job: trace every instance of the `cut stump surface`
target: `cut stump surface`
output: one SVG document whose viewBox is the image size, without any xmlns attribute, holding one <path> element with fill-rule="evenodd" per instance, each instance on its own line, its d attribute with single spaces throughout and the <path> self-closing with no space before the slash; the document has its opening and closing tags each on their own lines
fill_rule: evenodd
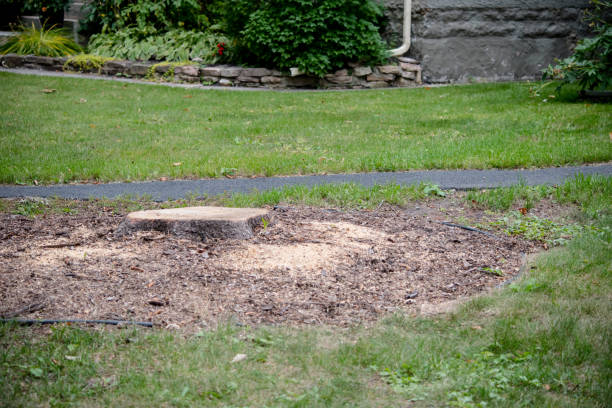
<svg viewBox="0 0 612 408">
<path fill-rule="evenodd" d="M 269 220 L 269 212 L 264 209 L 213 207 L 207 206 L 205 207 L 191 207 L 133 212 L 127 215 L 124 221 L 117 230 L 117 234 L 122 235 L 129 232 L 153 230 L 185 237 L 195 237 L 203 239 L 246 239 L 253 236 L 253 228 L 265 220 Z"/>
</svg>

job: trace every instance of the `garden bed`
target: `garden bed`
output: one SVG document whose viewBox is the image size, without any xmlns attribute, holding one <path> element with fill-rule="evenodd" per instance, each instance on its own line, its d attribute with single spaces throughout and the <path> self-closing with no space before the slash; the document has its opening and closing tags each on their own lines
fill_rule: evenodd
<svg viewBox="0 0 612 408">
<path fill-rule="evenodd" d="M 273 221 L 257 231 L 252 239 L 199 242 L 153 232 L 142 232 L 116 239 L 114 232 L 124 217 L 110 211 L 80 210 L 78 215 L 52 214 L 34 218 L 2 213 L 0 225 L 0 295 L 3 299 L 1 314 L 42 303 L 42 310 L 20 316 L 30 318 L 70 318 L 150 321 L 163 326 L 180 327 L 192 332 L 203 325 L 213 326 L 229 318 L 245 324 L 326 324 L 343 326 L 375 321 L 383 315 L 397 311 L 414 312 L 486 291 L 517 274 L 522 262 L 522 253 L 533 251 L 534 245 L 515 238 L 490 236 L 441 224 L 448 211 L 471 211 L 443 200 L 431 208 L 427 206 L 404 209 L 388 206 L 372 211 L 344 211 L 303 207 L 282 207 L 273 212 Z"/>
<path fill-rule="evenodd" d="M 321 78 L 304 75 L 297 71 L 289 73 L 263 68 L 246 68 L 238 66 L 221 65 L 213 66 L 201 66 L 197 64 L 175 63 L 163 63 L 128 61 L 96 57 L 89 60 L 81 58 L 26 56 L 14 54 L 0 55 L 0 66 L 8 68 L 22 68 L 51 71 L 61 71 L 91 73 L 108 76 L 138 78 L 160 81 L 192 83 L 201 83 L 205 85 L 228 87 L 233 86 L 271 88 L 321 88 L 354 89 L 398 87 L 411 87 L 421 84 L 421 67 L 417 61 L 409 58 L 401 58 L 398 63 L 373 67 L 354 65 L 347 69 L 342 69 Z"/>
</svg>

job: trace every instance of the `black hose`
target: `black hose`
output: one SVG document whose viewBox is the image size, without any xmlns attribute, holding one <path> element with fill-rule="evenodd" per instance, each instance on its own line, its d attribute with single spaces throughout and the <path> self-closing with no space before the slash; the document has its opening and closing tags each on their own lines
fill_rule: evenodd
<svg viewBox="0 0 612 408">
<path fill-rule="evenodd" d="M 483 231 L 472 227 L 446 222 L 441 222 L 442 225 L 459 228 L 470 231 L 475 232 L 489 236 L 495 239 L 500 239 L 495 235 L 486 231 Z"/>
<path fill-rule="evenodd" d="M 522 253 L 522 264 L 517 274 L 506 280 L 497 285 L 496 284 L 496 288 L 501 288 L 506 286 L 510 284 L 521 277 L 525 272 L 527 268 L 528 263 L 527 261 L 527 257 L 525 253 Z"/>
<path fill-rule="evenodd" d="M 153 323 L 147 322 L 129 321 L 107 320 L 93 320 L 71 319 L 45 319 L 39 320 L 17 319 L 0 319 L 0 322 L 5 323 L 16 323 L 22 325 L 48 324 L 67 323 L 97 324 L 120 325 L 137 325 L 147 327 L 153 327 Z"/>
</svg>

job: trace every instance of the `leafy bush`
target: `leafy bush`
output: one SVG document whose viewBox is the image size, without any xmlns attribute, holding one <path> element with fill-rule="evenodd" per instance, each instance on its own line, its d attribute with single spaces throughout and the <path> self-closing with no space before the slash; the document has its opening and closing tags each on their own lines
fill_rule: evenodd
<svg viewBox="0 0 612 408">
<path fill-rule="evenodd" d="M 89 51 L 93 54 L 120 59 L 141 60 L 189 61 L 199 57 L 205 63 L 210 64 L 218 62 L 228 56 L 227 51 L 220 51 L 219 44 L 230 42 L 227 38 L 220 34 L 212 32 L 199 32 L 176 29 L 157 35 L 142 36 L 138 28 L 127 28 L 112 34 L 99 34 L 92 36 L 89 45 Z"/>
<path fill-rule="evenodd" d="M 576 84 L 583 90 L 604 90 L 612 87 L 612 26 L 608 17 L 612 9 L 612 2 L 604 0 L 592 0 L 593 8 L 587 14 L 587 18 L 595 34 L 594 37 L 585 39 L 579 42 L 572 56 L 560 61 L 554 66 L 550 65 L 543 72 L 544 79 L 561 80 L 559 88 L 568 84 Z"/>
<path fill-rule="evenodd" d="M 57 57 L 76 54 L 81 52 L 81 47 L 68 37 L 65 31 L 54 26 L 48 29 L 44 27 L 40 30 L 35 28 L 33 24 L 30 28 L 23 27 L 20 29 L 21 33 L 9 38 L 6 43 L 0 46 L 0 54 L 14 53 L 22 55 L 33 55 Z"/>
<path fill-rule="evenodd" d="M 382 17 L 382 8 L 372 0 L 231 0 L 226 2 L 225 20 L 224 25 L 228 35 L 237 39 L 238 52 L 246 62 L 288 70 L 291 67 L 297 67 L 307 74 L 320 76 L 345 66 L 348 62 L 381 63 L 386 57 L 385 45 L 380 36 L 377 24 Z"/>
<path fill-rule="evenodd" d="M 179 28 L 183 28 L 187 30 L 207 28 L 208 20 L 202 12 L 202 6 L 198 0 L 94 0 L 86 6 L 87 14 L 82 23 L 85 32 L 90 34 L 97 33 L 111 33 L 128 28 L 135 28 L 143 35 L 156 34 Z"/>
</svg>

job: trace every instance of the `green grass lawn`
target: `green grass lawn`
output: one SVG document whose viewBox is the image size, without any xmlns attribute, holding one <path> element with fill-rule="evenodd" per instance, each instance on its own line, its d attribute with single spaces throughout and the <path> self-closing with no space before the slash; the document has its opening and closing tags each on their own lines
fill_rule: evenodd
<svg viewBox="0 0 612 408">
<path fill-rule="evenodd" d="M 577 219 L 592 227 L 568 244 L 534 258 L 524 276 L 504 289 L 472 299 L 455 312 L 435 319 L 394 314 L 371 327 L 331 328 L 245 327 L 229 322 L 191 336 L 164 329 L 93 329 L 58 326 L 50 329 L 21 327 L 11 324 L 0 324 L 0 405 L 9 407 L 51 406 L 210 407 L 466 407 L 607 407 L 612 399 L 612 274 L 612 178 L 591 177 L 574 179 L 554 189 L 520 187 L 471 193 L 466 199 L 493 210 L 530 200 L 537 201 L 548 195 L 557 202 L 576 204 L 581 210 Z M 362 207 L 363 200 L 388 198 L 394 188 L 366 190 L 336 186 L 324 191 L 287 190 L 278 196 L 241 195 L 238 201 L 248 205 L 277 199 L 313 202 Z M 423 188 L 396 191 L 398 205 L 422 197 Z M 246 354 L 244 361 L 231 363 L 237 354 Z M 126 199 L 116 205 L 131 205 Z"/>
<path fill-rule="evenodd" d="M 537 98 L 530 97 L 528 84 L 514 83 L 358 92 L 239 92 L 192 90 L 67 78 L 37 77 L 0 73 L 0 183 L 59 183 L 82 180 L 145 180 L 162 178 L 218 177 L 223 175 L 254 176 L 444 168 L 506 168 L 551 166 L 608 161 L 612 159 L 612 145 L 608 136 L 612 128 L 611 105 Z"/>
</svg>

